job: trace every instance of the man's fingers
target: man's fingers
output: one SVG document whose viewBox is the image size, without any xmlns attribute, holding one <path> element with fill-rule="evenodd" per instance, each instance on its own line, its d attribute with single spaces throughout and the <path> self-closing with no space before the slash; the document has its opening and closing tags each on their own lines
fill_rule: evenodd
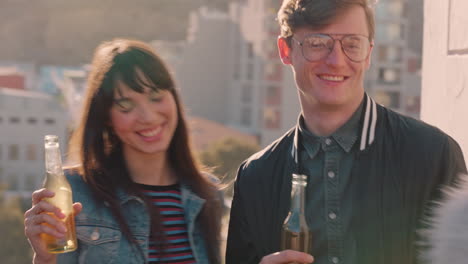
<svg viewBox="0 0 468 264">
<path fill-rule="evenodd" d="M 285 264 L 293 262 L 302 263 L 312 263 L 314 260 L 312 256 L 306 253 L 290 250 L 285 250 L 283 251 L 274 253 L 267 256 L 263 257 L 260 263 L 261 264 Z"/>
</svg>

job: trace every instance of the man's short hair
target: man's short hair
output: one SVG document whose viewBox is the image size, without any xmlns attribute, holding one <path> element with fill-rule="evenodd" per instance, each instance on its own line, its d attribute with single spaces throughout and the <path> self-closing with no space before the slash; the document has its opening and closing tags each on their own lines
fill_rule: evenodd
<svg viewBox="0 0 468 264">
<path fill-rule="evenodd" d="M 375 30 L 375 24 L 374 13 L 372 5 L 377 0 L 284 0 L 282 5 L 278 13 L 277 18 L 281 28 L 280 36 L 288 39 L 288 44 L 290 44 L 290 38 L 297 29 L 305 27 L 316 29 L 320 29 L 330 24 L 333 19 L 352 7 L 355 6 L 360 6 L 364 9 L 369 33 L 369 38 L 372 42 L 374 38 Z"/>
</svg>

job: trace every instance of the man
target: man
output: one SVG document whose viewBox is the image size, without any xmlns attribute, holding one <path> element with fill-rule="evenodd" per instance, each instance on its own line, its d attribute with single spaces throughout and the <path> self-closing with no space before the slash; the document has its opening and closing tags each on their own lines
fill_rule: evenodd
<svg viewBox="0 0 468 264">
<path fill-rule="evenodd" d="M 461 150 L 455 141 L 438 129 L 422 122 L 403 116 L 375 103 L 363 90 L 364 73 L 369 69 L 374 37 L 374 21 L 373 12 L 366 0 L 285 0 L 278 14 L 281 31 L 278 44 L 281 60 L 292 67 L 302 110 L 297 125 L 276 141 L 244 162 L 239 169 L 232 206 L 226 257 L 226 264 L 261 263 L 313 263 L 405 264 L 414 263 L 417 258 L 416 246 L 418 229 L 421 225 L 421 219 L 430 203 L 440 197 L 440 187 L 453 183 L 458 172 L 465 172 L 466 168 Z M 313 238 L 311 255 L 289 250 L 279 252 L 282 225 L 288 213 L 290 203 L 291 177 L 293 172 L 308 175 L 305 213 Z"/>
</svg>

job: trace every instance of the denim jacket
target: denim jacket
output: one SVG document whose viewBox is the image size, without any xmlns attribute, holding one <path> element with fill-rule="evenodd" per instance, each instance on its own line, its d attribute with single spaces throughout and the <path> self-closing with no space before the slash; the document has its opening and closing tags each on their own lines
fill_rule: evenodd
<svg viewBox="0 0 468 264">
<path fill-rule="evenodd" d="M 143 260 L 139 250 L 132 246 L 122 233 L 107 204 L 98 202 L 94 199 L 88 186 L 78 174 L 66 175 L 73 189 L 73 201 L 82 203 L 83 211 L 75 217 L 75 221 L 78 244 L 78 249 L 72 252 L 58 255 L 57 264 L 83 263 L 118 263 L 139 264 L 147 262 L 150 230 L 150 219 L 144 203 L 140 198 L 129 195 L 122 189 L 117 192 L 123 212 L 132 232 L 143 251 L 145 258 Z M 197 218 L 204 204 L 205 200 L 199 197 L 190 190 L 188 186 L 181 184 L 181 193 L 190 244 L 197 263 L 202 264 L 209 263 L 207 250 L 198 219 Z"/>
</svg>

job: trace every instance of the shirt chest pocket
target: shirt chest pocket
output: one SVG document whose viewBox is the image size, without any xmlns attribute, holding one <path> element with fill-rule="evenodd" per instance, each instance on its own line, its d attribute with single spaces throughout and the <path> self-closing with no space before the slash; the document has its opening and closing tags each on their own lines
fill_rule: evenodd
<svg viewBox="0 0 468 264">
<path fill-rule="evenodd" d="M 119 251 L 120 242 L 122 234 L 118 229 L 100 226 L 84 225 L 77 225 L 76 228 L 80 254 L 79 255 L 79 263 L 119 263 L 117 258 Z"/>
</svg>

